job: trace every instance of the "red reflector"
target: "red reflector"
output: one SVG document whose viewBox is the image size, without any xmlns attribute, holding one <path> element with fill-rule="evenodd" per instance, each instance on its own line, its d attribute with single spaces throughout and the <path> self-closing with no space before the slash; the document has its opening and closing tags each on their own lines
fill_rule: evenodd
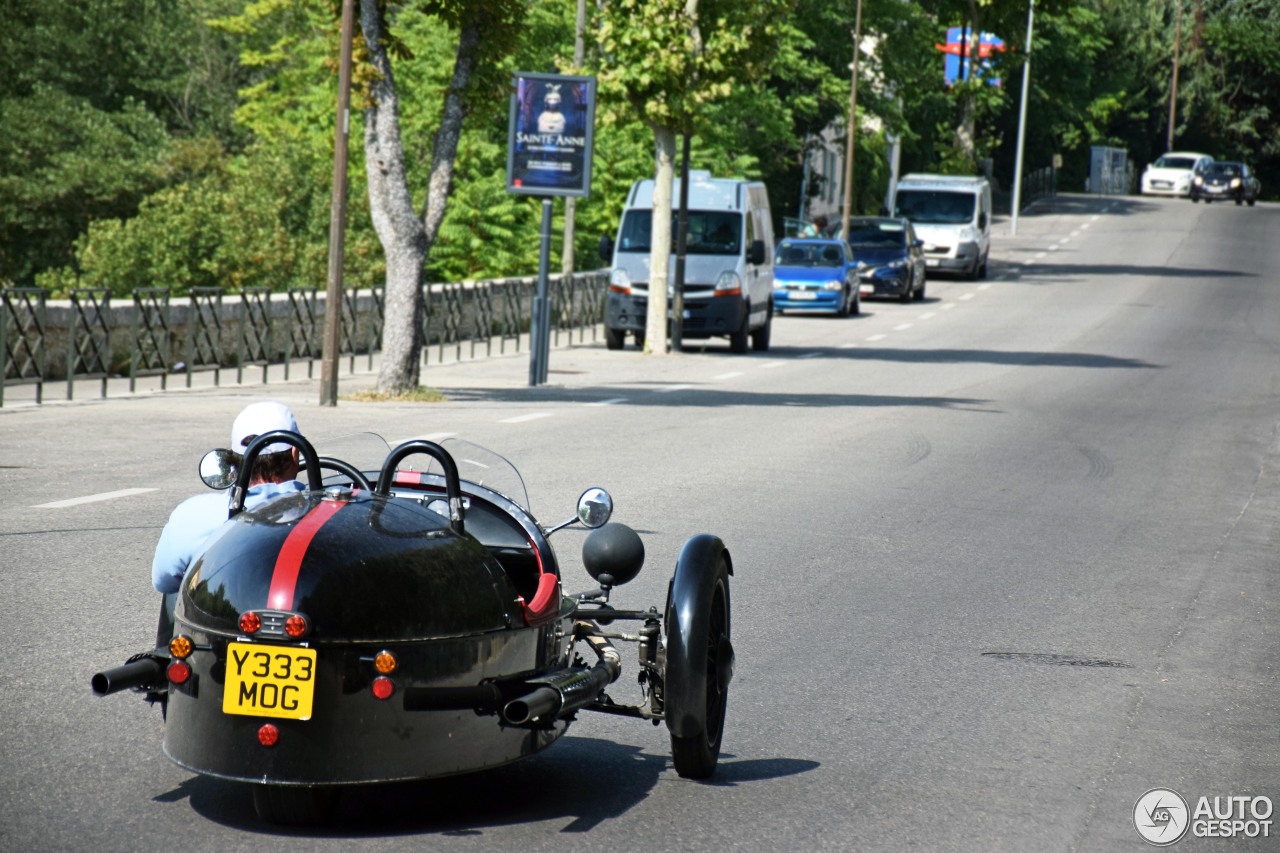
<svg viewBox="0 0 1280 853">
<path fill-rule="evenodd" d="M 247 634 L 255 634 L 261 627 L 261 618 L 256 612 L 250 611 L 241 615 L 239 619 L 239 624 L 240 630 Z"/>
<path fill-rule="evenodd" d="M 190 677 L 191 673 L 191 669 L 189 665 L 183 661 L 172 661 L 167 669 L 167 676 L 170 681 L 175 684 L 184 684 Z"/>
<path fill-rule="evenodd" d="M 394 693 L 394 684 L 391 679 L 381 676 L 373 680 L 371 687 L 372 692 L 375 697 L 381 700 L 387 699 Z"/>
<path fill-rule="evenodd" d="M 275 725 L 268 723 L 261 726 L 258 732 L 258 739 L 261 744 L 266 747 L 271 747 L 277 742 L 279 735 L 279 731 Z"/>
<path fill-rule="evenodd" d="M 300 638 L 306 634 L 308 630 L 308 626 L 306 621 L 302 616 L 296 615 L 292 615 L 285 620 L 284 627 L 285 633 L 290 637 L 295 639 Z"/>
</svg>

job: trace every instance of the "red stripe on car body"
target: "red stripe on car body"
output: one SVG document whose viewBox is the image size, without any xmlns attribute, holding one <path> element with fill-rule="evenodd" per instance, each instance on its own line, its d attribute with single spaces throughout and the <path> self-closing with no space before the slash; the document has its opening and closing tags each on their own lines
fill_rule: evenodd
<svg viewBox="0 0 1280 853">
<path fill-rule="evenodd" d="M 267 607 L 278 610 L 291 610 L 302 561 L 313 538 L 322 526 L 346 505 L 345 501 L 324 500 L 298 522 L 286 538 L 277 557 L 269 589 Z"/>
</svg>

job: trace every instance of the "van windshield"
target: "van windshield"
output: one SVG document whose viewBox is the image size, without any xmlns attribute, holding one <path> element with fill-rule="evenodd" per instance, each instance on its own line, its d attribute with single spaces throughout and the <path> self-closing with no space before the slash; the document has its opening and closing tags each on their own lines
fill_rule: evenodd
<svg viewBox="0 0 1280 853">
<path fill-rule="evenodd" d="M 688 217 L 687 254 L 737 256 L 741 252 L 742 214 L 731 212 L 690 210 Z M 651 247 L 652 211 L 645 209 L 627 210 L 624 215 L 618 249 L 625 252 L 649 252 Z M 672 230 L 672 250 L 675 251 L 679 216 L 678 211 L 673 211 Z"/>
<path fill-rule="evenodd" d="M 973 221 L 977 197 L 974 193 L 940 190 L 901 189 L 896 193 L 894 216 L 904 217 L 917 224 L 963 224 Z"/>
</svg>

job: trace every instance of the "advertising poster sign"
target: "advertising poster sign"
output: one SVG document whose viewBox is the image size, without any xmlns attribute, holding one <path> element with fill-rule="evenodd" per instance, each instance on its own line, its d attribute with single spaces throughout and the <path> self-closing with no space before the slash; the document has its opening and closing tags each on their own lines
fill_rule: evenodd
<svg viewBox="0 0 1280 853">
<path fill-rule="evenodd" d="M 588 196 L 590 188 L 595 100 L 595 78 L 588 77 L 517 72 L 510 108 L 507 177 L 508 192 L 542 196 Z"/>
</svg>

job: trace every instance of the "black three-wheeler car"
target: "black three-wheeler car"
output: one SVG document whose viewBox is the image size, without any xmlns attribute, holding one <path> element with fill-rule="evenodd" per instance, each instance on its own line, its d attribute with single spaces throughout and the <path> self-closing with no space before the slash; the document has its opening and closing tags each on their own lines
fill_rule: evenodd
<svg viewBox="0 0 1280 853">
<path fill-rule="evenodd" d="M 92 678 L 92 689 L 101 696 L 130 688 L 161 706 L 165 716 L 164 751 L 176 764 L 200 774 L 252 784 L 255 808 L 263 819 L 283 824 L 323 821 L 343 786 L 447 776 L 507 764 L 540 752 L 562 736 L 579 711 L 590 710 L 667 723 L 675 770 L 684 777 L 709 778 L 717 766 L 734 655 L 730 639 L 730 554 L 719 538 L 706 534 L 690 537 L 678 554 L 665 605 L 625 611 L 610 604 L 612 589 L 635 578 L 644 561 L 644 546 L 634 530 L 609 520 L 614 504 L 605 489 L 589 488 L 579 498 L 576 517 L 546 528 L 530 514 L 522 480 L 509 461 L 473 445 L 413 440 L 394 448 L 376 472 L 318 452 L 295 432 L 271 432 L 253 441 L 239 466 L 230 451 L 211 451 L 201 462 L 202 479 L 229 492 L 229 521 L 190 568 L 162 618 L 156 647 Z M 244 511 L 248 472 L 262 448 L 279 441 L 298 448 L 304 462 L 307 489 Z M 597 587 L 567 595 L 549 534 L 572 523 L 593 528 L 583 543 L 583 562 Z M 618 645 L 636 649 L 636 703 L 618 703 L 609 693 L 624 667 Z"/>
</svg>

